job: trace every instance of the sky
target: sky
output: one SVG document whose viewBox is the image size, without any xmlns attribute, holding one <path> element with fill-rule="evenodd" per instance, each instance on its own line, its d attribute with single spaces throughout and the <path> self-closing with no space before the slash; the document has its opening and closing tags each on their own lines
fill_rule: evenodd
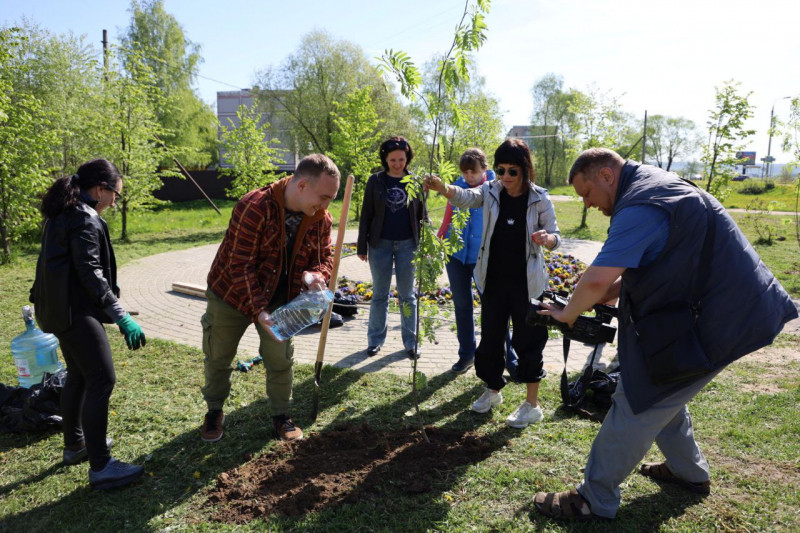
<svg viewBox="0 0 800 533">
<path fill-rule="evenodd" d="M 766 156 L 771 107 L 777 119 L 789 117 L 789 96 L 800 97 L 800 41 L 797 37 L 797 24 L 800 20 L 800 1 L 786 0 L 493 0 L 487 17 L 488 39 L 476 56 L 477 73 L 486 79 L 486 89 L 499 100 L 506 130 L 514 125 L 530 124 L 533 106 L 530 88 L 548 72 L 563 76 L 564 87 L 587 91 L 592 87 L 618 97 L 622 109 L 638 117 L 657 114 L 693 119 L 701 132 L 707 132 L 708 111 L 715 106 L 715 87 L 731 79 L 741 82 L 741 93 L 753 92 L 749 100 L 756 110 L 747 127 L 758 131 L 744 149 Z M 369 58 L 377 57 L 386 49 L 404 50 L 419 66 L 448 48 L 464 6 L 464 0 L 405 0 L 401 2 L 377 2 L 373 0 L 302 1 L 250 0 L 165 0 L 165 9 L 181 23 L 187 38 L 201 46 L 202 62 L 196 86 L 200 98 L 213 105 L 217 91 L 251 87 L 258 71 L 278 65 L 297 48 L 303 35 L 318 28 L 361 46 Z M 130 2 L 122 0 L 0 0 L 0 24 L 11 25 L 25 18 L 56 34 L 74 33 L 99 46 L 104 28 L 114 44 L 130 23 Z M 772 153 L 778 163 L 789 162 L 778 138 L 773 138 Z"/>
</svg>

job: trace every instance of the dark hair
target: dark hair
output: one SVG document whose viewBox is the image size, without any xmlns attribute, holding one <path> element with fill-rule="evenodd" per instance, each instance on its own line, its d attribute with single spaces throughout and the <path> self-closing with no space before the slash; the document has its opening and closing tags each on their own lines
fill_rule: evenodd
<svg viewBox="0 0 800 533">
<path fill-rule="evenodd" d="M 488 162 L 486 156 L 483 151 L 478 148 L 470 148 L 463 153 L 460 159 L 459 167 L 462 172 L 469 170 L 486 170 L 488 167 Z"/>
<path fill-rule="evenodd" d="M 61 177 L 54 182 L 45 193 L 42 199 L 40 210 L 44 217 L 50 219 L 54 218 L 67 209 L 76 205 L 81 191 L 85 191 L 104 183 L 115 189 L 118 182 L 122 180 L 122 176 L 116 166 L 108 160 L 102 159 L 96 159 L 85 163 L 79 167 L 76 173 L 70 176 Z"/>
<path fill-rule="evenodd" d="M 406 138 L 399 136 L 395 136 L 383 142 L 380 146 L 379 152 L 381 163 L 384 169 L 388 171 L 388 165 L 386 159 L 389 153 L 393 151 L 400 150 L 404 151 L 407 159 L 405 169 L 406 170 L 413 159 L 414 154 L 412 149 Z"/>
<path fill-rule="evenodd" d="M 339 179 L 340 177 L 340 172 L 338 168 L 330 158 L 322 154 L 311 154 L 301 159 L 297 166 L 293 178 L 305 178 L 311 181 L 316 181 L 324 172 Z"/>
<path fill-rule="evenodd" d="M 569 173 L 568 183 L 572 184 L 574 179 L 577 174 L 582 173 L 586 179 L 591 179 L 593 173 L 600 168 L 605 167 L 610 167 L 612 168 L 621 167 L 625 164 L 625 160 L 618 154 L 612 150 L 604 148 L 590 148 L 581 153 L 574 162 Z"/>
<path fill-rule="evenodd" d="M 506 139 L 496 150 L 494 156 L 494 166 L 496 167 L 501 164 L 510 164 L 522 167 L 523 177 L 533 184 L 535 180 L 535 173 L 528 145 L 522 139 Z"/>
</svg>

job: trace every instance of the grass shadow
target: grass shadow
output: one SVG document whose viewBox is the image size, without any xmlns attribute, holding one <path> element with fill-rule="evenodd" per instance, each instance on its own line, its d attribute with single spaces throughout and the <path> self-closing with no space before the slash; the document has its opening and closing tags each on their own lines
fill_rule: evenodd
<svg viewBox="0 0 800 533">
<path fill-rule="evenodd" d="M 6 452 L 12 449 L 25 447 L 43 440 L 50 438 L 52 435 L 61 433 L 61 426 L 50 426 L 43 430 L 35 433 L 12 433 L 0 435 L 0 452 Z"/>
<path fill-rule="evenodd" d="M 136 464 L 143 464 L 145 471 L 143 479 L 124 489 L 99 492 L 92 491 L 88 482 L 53 502 L 4 517 L 1 529 L 7 531 L 47 531 L 56 527 L 60 531 L 112 531 L 124 529 L 146 531 L 154 529 L 149 523 L 152 518 L 169 513 L 169 509 L 183 504 L 215 479 L 221 473 L 236 467 L 251 459 L 252 455 L 264 450 L 273 438 L 271 421 L 267 415 L 267 399 L 262 399 L 227 414 L 225 429 L 232 434 L 213 444 L 201 442 L 197 429 L 185 431 L 166 443 L 132 460 Z M 76 467 L 62 467 L 59 463 L 35 475 L 1 488 L 4 493 L 27 483 L 39 481 L 50 475 L 58 475 L 70 468 L 88 469 L 85 463 Z"/>
</svg>

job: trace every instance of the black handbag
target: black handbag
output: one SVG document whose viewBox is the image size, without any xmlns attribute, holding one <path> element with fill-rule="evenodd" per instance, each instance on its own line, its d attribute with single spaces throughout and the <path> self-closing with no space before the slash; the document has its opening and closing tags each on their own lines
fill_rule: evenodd
<svg viewBox="0 0 800 533">
<path fill-rule="evenodd" d="M 700 290 L 705 284 L 710 273 L 709 265 L 715 232 L 715 221 L 711 204 L 703 192 L 699 193 L 706 204 L 708 225 L 699 263 L 702 270 L 692 281 L 691 301 L 674 303 L 652 312 L 647 316 L 634 322 L 635 330 L 639 339 L 650 381 L 655 385 L 661 385 L 678 382 L 704 375 L 713 370 L 713 366 L 704 350 L 697 333 L 696 323 L 700 313 Z"/>
</svg>

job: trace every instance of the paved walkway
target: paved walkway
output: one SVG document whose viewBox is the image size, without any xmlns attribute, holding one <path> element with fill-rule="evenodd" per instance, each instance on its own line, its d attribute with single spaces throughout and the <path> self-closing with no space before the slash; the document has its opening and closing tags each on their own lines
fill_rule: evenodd
<svg viewBox="0 0 800 533">
<path fill-rule="evenodd" d="M 160 338 L 201 348 L 202 336 L 200 319 L 205 309 L 205 300 L 171 291 L 173 282 L 185 282 L 205 286 L 206 277 L 218 246 L 215 244 L 146 257 L 128 264 L 119 271 L 119 284 L 122 289 L 122 304 L 127 310 L 139 312 L 136 318 L 150 338 Z M 406 375 L 410 370 L 412 364 L 405 356 L 400 335 L 399 313 L 389 313 L 389 334 L 381 352 L 372 359 L 365 354 L 368 306 L 360 309 L 355 317 L 347 319 L 342 327 L 328 330 L 324 363 L 368 372 L 384 370 Z M 448 371 L 457 358 L 458 345 L 453 322 L 448 322 L 437 331 L 437 344 L 423 344 L 417 369 L 430 376 Z M 307 329 L 295 338 L 295 361 L 303 363 L 312 363 L 316 360 L 320 327 Z M 565 239 L 559 251 L 571 254 L 588 263 L 595 257 L 601 245 L 596 242 Z M 371 280 L 368 264 L 353 255 L 341 259 L 339 274 L 357 280 L 366 281 Z M 545 368 L 552 373 L 560 372 L 563 366 L 562 344 L 560 339 L 551 339 L 544 352 Z M 254 327 L 249 327 L 240 344 L 237 358 L 244 360 L 257 355 L 258 337 Z M 588 347 L 572 344 L 569 370 L 580 370 L 591 351 Z M 355 243 L 357 236 L 357 230 L 347 230 L 344 243 Z M 611 346 L 606 349 L 603 361 L 609 360 L 617 351 Z M 440 281 L 447 283 L 445 274 Z"/>
</svg>

